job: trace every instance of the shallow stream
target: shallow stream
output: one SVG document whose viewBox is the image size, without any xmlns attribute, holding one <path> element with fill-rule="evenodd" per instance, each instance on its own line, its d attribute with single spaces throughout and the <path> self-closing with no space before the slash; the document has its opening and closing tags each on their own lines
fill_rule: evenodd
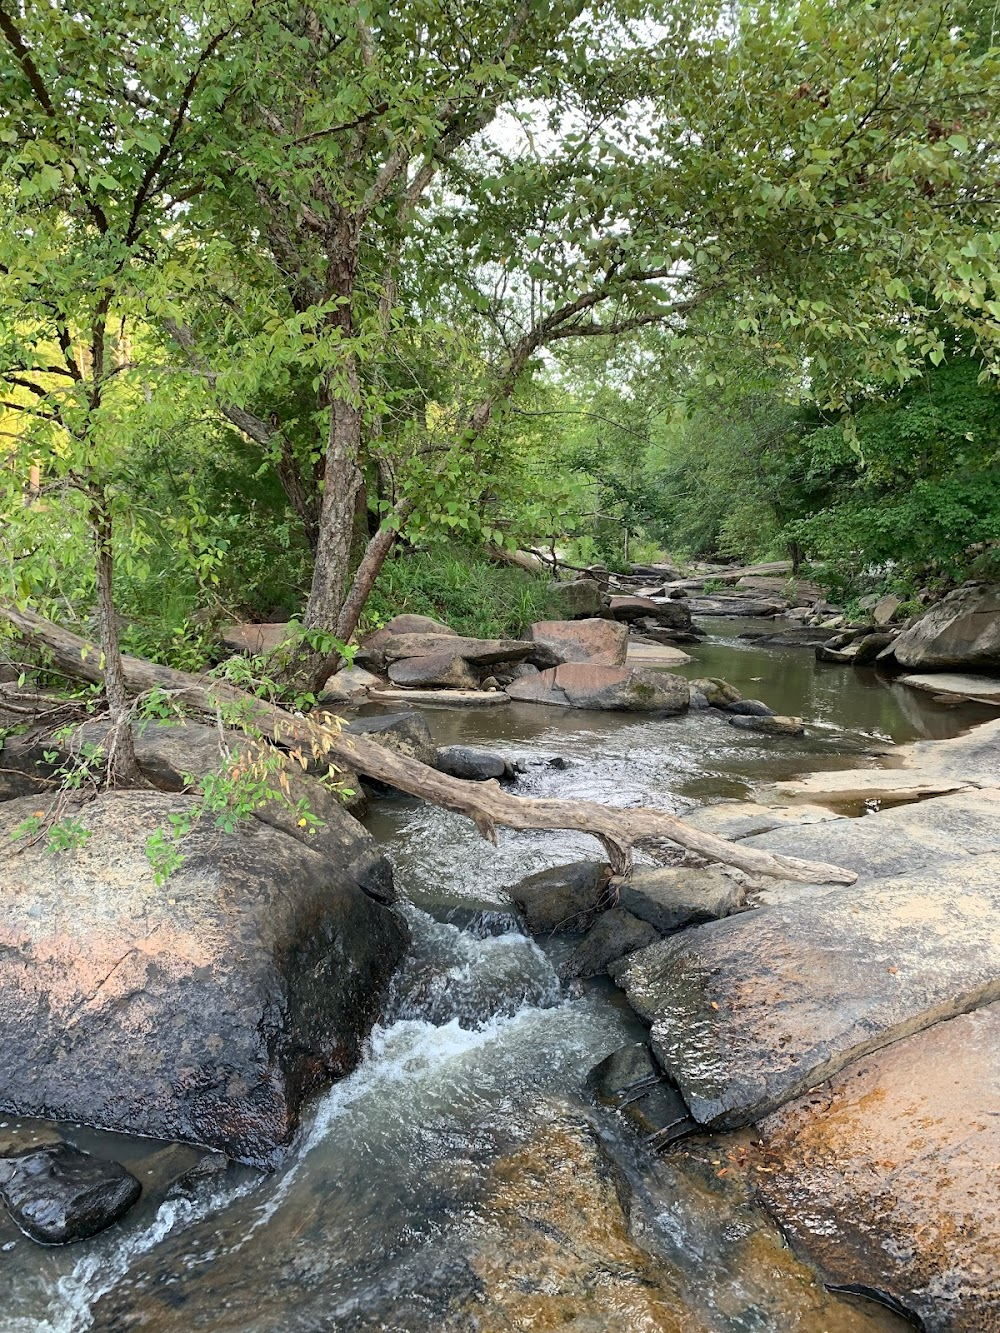
<svg viewBox="0 0 1000 1333">
<path fill-rule="evenodd" d="M 282 1169 L 267 1177 L 232 1166 L 169 1199 L 154 1190 L 122 1224 L 87 1244 L 42 1251 L 1 1219 L 2 1333 L 112 1333 L 132 1329 L 270 1333 L 280 1331 L 574 1330 L 644 1333 L 683 1327 L 687 1333 L 873 1333 L 907 1326 L 881 1307 L 827 1293 L 728 1176 L 719 1144 L 695 1143 L 653 1160 L 612 1112 L 595 1108 L 582 1088 L 587 1070 L 613 1050 L 644 1033 L 610 982 L 588 984 L 582 994 L 563 991 L 552 964 L 559 945 L 544 950 L 515 930 L 503 889 L 525 874 L 568 860 L 600 855 L 596 842 L 580 834 L 500 832 L 498 849 L 482 840 L 468 821 L 407 798 L 378 802 L 367 822 L 394 861 L 415 943 L 360 1069 L 315 1100 Z M 679 813 L 702 801 L 744 795 L 756 784 L 818 767 L 876 763 L 893 742 L 952 735 L 988 714 L 975 708 L 945 710 L 861 671 L 817 665 L 808 649 L 754 646 L 736 637 L 743 626 L 729 622 L 697 649 L 686 675 L 722 675 L 742 691 L 810 724 L 800 740 L 737 732 L 715 714 L 653 720 L 525 706 L 427 712 L 438 743 L 485 744 L 524 764 L 521 793 L 653 805 Z M 154 1180 L 186 1151 L 77 1129 L 68 1135 L 128 1163 Z M 631 1237 L 617 1214 L 631 1211 Z"/>
</svg>

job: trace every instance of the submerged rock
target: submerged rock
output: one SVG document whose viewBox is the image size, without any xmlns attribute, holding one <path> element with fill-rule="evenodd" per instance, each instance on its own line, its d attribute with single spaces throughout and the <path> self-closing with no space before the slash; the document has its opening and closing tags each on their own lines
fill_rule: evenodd
<svg viewBox="0 0 1000 1333">
<path fill-rule="evenodd" d="M 228 835 L 202 819 L 182 840 L 183 861 L 164 884 L 157 884 L 145 849 L 150 833 L 190 816 L 197 804 L 192 796 L 126 791 L 105 794 L 71 812 L 84 841 L 77 848 L 50 855 L 41 843 L 11 845 L 11 833 L 34 813 L 35 798 L 0 804 L 0 1109 L 19 1115 L 43 1115 L 141 1135 L 205 1144 L 250 1164 L 268 1164 L 292 1135 L 303 1099 L 322 1083 L 350 1072 L 381 1009 L 391 975 L 406 948 L 408 930 L 398 915 L 363 893 L 353 869 L 256 820 Z"/>
<path fill-rule="evenodd" d="M 925 1333 L 980 1333 L 1000 1327 L 1000 1196 L 995 1185 L 1000 1158 L 1000 1004 L 940 1024 L 856 1062 L 835 1075 L 822 1090 L 783 1107 L 759 1126 L 765 1166 L 756 1183 L 765 1202 L 795 1246 L 817 1263 L 830 1284 L 881 1294 L 918 1317 Z"/>
<path fill-rule="evenodd" d="M 54 1143 L 0 1158 L 0 1195 L 17 1225 L 30 1238 L 43 1244 L 58 1245 L 90 1237 L 109 1227 L 127 1213 L 140 1197 L 141 1185 L 132 1174 L 117 1162 L 96 1158 L 65 1143 Z"/>
<path fill-rule="evenodd" d="M 659 933 L 654 927 L 618 905 L 604 911 L 560 969 L 560 975 L 565 978 L 590 977 L 606 973 L 610 966 L 659 939 Z"/>
<path fill-rule="evenodd" d="M 541 871 L 524 879 L 508 891 L 512 899 L 524 917 L 529 931 L 534 934 L 547 934 L 562 931 L 585 931 L 599 912 L 609 901 L 608 892 L 609 869 L 605 864 L 590 862 L 575 862 Z"/>
<path fill-rule="evenodd" d="M 768 714 L 766 715 L 731 715 L 728 719 L 729 725 L 738 729 L 773 735 L 798 736 L 804 734 L 805 728 L 801 718 Z"/>
</svg>

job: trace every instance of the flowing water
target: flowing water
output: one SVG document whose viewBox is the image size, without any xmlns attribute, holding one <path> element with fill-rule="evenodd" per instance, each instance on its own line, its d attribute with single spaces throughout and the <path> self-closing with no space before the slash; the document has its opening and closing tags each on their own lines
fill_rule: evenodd
<svg viewBox="0 0 1000 1333">
<path fill-rule="evenodd" d="M 557 979 L 558 943 L 542 948 L 518 932 L 503 887 L 535 869 L 600 853 L 593 839 L 570 833 L 501 834 L 494 849 L 463 819 L 410 799 L 379 801 L 368 822 L 394 861 L 414 944 L 361 1067 L 313 1103 L 283 1167 L 268 1177 L 232 1166 L 172 1191 L 165 1186 L 194 1156 L 193 1152 L 68 1127 L 67 1136 L 128 1163 L 151 1188 L 131 1216 L 93 1241 L 59 1250 L 41 1250 L 0 1220 L 1 1333 L 81 1333 L 85 1330 L 375 1331 L 603 1329 L 633 1333 L 876 1333 L 906 1326 L 883 1308 L 827 1294 L 727 1174 L 727 1145 L 705 1141 L 653 1160 L 611 1112 L 593 1107 L 582 1088 L 587 1071 L 613 1049 L 644 1037 L 640 1025 L 608 981 L 568 994 Z M 818 767 L 876 763 L 894 741 L 953 734 L 987 714 L 978 709 L 944 710 L 862 672 L 816 666 L 809 651 L 748 645 L 733 624 L 696 649 L 687 675 L 716 675 L 811 725 L 803 739 L 771 738 L 734 730 L 713 713 L 659 720 L 513 705 L 497 709 L 427 712 L 438 743 L 484 743 L 524 765 L 519 792 L 655 805 L 679 813 L 704 800 L 744 795 L 754 784 Z"/>
</svg>

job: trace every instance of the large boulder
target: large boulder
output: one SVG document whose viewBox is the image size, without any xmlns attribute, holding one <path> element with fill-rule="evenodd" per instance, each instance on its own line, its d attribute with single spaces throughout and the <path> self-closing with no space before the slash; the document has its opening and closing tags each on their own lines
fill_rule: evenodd
<svg viewBox="0 0 1000 1333">
<path fill-rule="evenodd" d="M 91 1237 L 120 1219 L 139 1199 L 142 1188 L 138 1180 L 119 1163 L 94 1157 L 65 1143 L 58 1142 L 20 1150 L 9 1155 L 0 1155 L 0 1195 L 17 1226 L 32 1239 L 44 1244 L 57 1245 Z"/>
<path fill-rule="evenodd" d="M 688 710 L 690 699 L 689 685 L 685 679 L 668 673 L 638 668 L 604 666 L 585 663 L 568 663 L 514 682 L 507 687 L 507 693 L 513 700 L 599 710 L 657 712 L 676 714 Z"/>
<path fill-rule="evenodd" d="M 628 632 L 624 625 L 599 618 L 570 621 L 547 621 L 535 623 L 528 629 L 526 637 L 534 643 L 550 649 L 555 655 L 558 663 L 573 662 L 589 662 L 617 666 L 624 665 L 628 648 Z"/>
<path fill-rule="evenodd" d="M 991 669 L 1000 668 L 1000 586 L 967 585 L 953 591 L 898 637 L 893 646 L 895 658 L 904 668 L 939 669 L 972 667 Z"/>
<path fill-rule="evenodd" d="M 304 1098 L 319 1085 L 352 1071 L 384 1002 L 390 977 L 407 947 L 408 930 L 399 916 L 364 893 L 348 867 L 255 820 L 229 835 L 206 817 L 195 823 L 180 845 L 184 860 L 164 884 L 156 882 L 146 845 L 152 832 L 191 817 L 198 803 L 191 796 L 127 791 L 106 793 L 71 812 L 83 843 L 53 855 L 42 840 L 13 842 L 12 836 L 39 804 L 33 797 L 0 804 L 0 1109 L 16 1116 L 44 1116 L 142 1135 L 207 1145 L 245 1163 L 269 1165 L 293 1133 Z"/>
<path fill-rule="evenodd" d="M 380 678 L 360 667 L 351 666 L 343 668 L 327 678 L 319 698 L 320 704 L 349 704 L 362 702 L 367 696 L 369 690 L 377 687 L 382 683 Z"/>
<path fill-rule="evenodd" d="M 1000 1195 L 995 1184 L 1000 1156 L 1000 1004 L 938 1024 L 854 1063 L 825 1083 L 820 1093 L 805 1096 L 767 1118 L 757 1130 L 763 1147 L 757 1183 L 764 1200 L 794 1244 L 816 1262 L 830 1284 L 879 1293 L 915 1315 L 925 1333 L 980 1333 L 1000 1327 Z"/>
<path fill-rule="evenodd" d="M 389 679 L 396 685 L 420 687 L 436 687 L 466 689 L 478 688 L 478 677 L 463 657 L 443 651 L 429 656 L 407 658 L 391 662 L 388 668 Z"/>
<path fill-rule="evenodd" d="M 600 584 L 596 579 L 580 578 L 570 582 L 553 582 L 549 584 L 549 600 L 554 608 L 563 618 L 571 620 L 596 617 L 602 608 L 602 593 Z"/>
<path fill-rule="evenodd" d="M 659 625 L 671 628 L 685 630 L 691 627 L 691 612 L 686 602 L 673 600 L 665 601 L 656 601 L 646 598 L 631 596 L 612 596 L 610 600 L 610 610 L 615 620 L 628 623 L 647 618 Z"/>
<path fill-rule="evenodd" d="M 477 666 L 488 666 L 503 662 L 521 661 L 532 654 L 532 644 L 523 640 L 487 640 L 435 633 L 420 633 L 392 634 L 382 631 L 375 646 L 389 663 L 403 659 L 432 657 L 446 654 L 450 657 L 460 657 Z"/>
<path fill-rule="evenodd" d="M 481 781 L 511 777 L 514 771 L 511 764 L 497 753 L 475 747 L 460 745 L 449 745 L 437 749 L 436 766 L 438 770 L 454 777 L 466 780 Z"/>
<path fill-rule="evenodd" d="M 357 776 L 341 771 L 336 776 L 352 793 L 346 800 L 292 762 L 283 767 L 288 798 L 270 797 L 253 810 L 253 818 L 278 828 L 317 851 L 350 866 L 366 890 L 382 901 L 395 901 L 391 866 L 367 830 L 349 812 L 365 805 Z M 229 757 L 223 756 L 217 729 L 190 721 L 165 723 L 152 722 L 133 725 L 133 741 L 140 772 L 156 789 L 166 792 L 189 792 L 209 774 L 271 754 L 270 747 L 259 747 L 237 732 L 224 734 Z M 15 737 L 8 741 L 3 751 L 4 772 L 0 773 L 0 801 L 27 794 L 51 792 L 53 776 L 76 757 L 94 756 L 107 739 L 106 723 L 86 723 L 58 741 L 49 735 Z M 316 818 L 302 827 L 300 805 Z M 277 773 L 264 780 L 271 790 L 278 791 Z M 99 775 L 103 770 L 103 760 L 89 759 Z"/>
</svg>

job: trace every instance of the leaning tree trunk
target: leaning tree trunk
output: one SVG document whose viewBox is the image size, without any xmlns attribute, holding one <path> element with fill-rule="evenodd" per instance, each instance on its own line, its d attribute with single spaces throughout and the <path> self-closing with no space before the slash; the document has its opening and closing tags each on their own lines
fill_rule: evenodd
<svg viewBox="0 0 1000 1333">
<path fill-rule="evenodd" d="M 594 803 L 518 797 L 505 792 L 495 781 L 479 783 L 455 779 L 365 738 L 341 733 L 338 726 L 289 713 L 225 683 L 154 664 L 143 659 L 124 657 L 122 663 L 127 687 L 138 694 L 156 687 L 169 691 L 178 704 L 216 719 L 231 709 L 276 744 L 305 751 L 472 818 L 484 836 L 494 840 L 496 824 L 516 829 L 571 829 L 592 834 L 603 843 L 615 874 L 629 873 L 632 848 L 636 843 L 667 839 L 709 858 L 751 873 L 809 883 L 854 883 L 856 873 L 834 866 L 766 852 L 704 832 L 663 811 L 646 808 L 617 809 Z M 0 611 L 26 640 L 47 647 L 57 668 L 73 678 L 96 681 L 101 677 L 94 654 L 84 640 L 28 612 L 0 604 Z"/>
</svg>

